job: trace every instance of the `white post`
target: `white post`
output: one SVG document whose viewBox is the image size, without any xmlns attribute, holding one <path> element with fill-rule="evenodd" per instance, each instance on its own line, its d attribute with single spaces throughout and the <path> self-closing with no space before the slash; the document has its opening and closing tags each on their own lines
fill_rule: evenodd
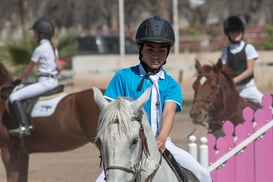
<svg viewBox="0 0 273 182">
<path fill-rule="evenodd" d="M 188 151 L 197 161 L 198 159 L 197 151 L 196 136 L 192 135 L 190 136 L 188 137 L 190 138 L 188 138 L 190 142 L 189 141 L 188 147 Z"/>
<path fill-rule="evenodd" d="M 119 0 L 119 34 L 120 40 L 119 38 L 120 44 L 120 55 L 123 56 L 125 55 L 125 38 L 124 23 L 124 0 Z"/>
<path fill-rule="evenodd" d="M 174 48 L 174 52 L 177 56 L 179 53 L 179 32 L 178 17 L 178 0 L 173 0 L 173 22 L 175 37 L 176 41 L 175 42 Z"/>
<path fill-rule="evenodd" d="M 208 141 L 206 137 L 201 137 L 200 140 L 201 144 L 199 146 L 199 160 L 200 164 L 206 168 L 208 168 L 208 148 L 207 143 Z"/>
</svg>

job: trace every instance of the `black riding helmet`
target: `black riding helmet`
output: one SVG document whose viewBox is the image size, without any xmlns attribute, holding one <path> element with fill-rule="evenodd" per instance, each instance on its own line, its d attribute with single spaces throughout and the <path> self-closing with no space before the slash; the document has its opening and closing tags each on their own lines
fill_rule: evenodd
<svg viewBox="0 0 273 182">
<path fill-rule="evenodd" d="M 175 39 L 174 31 L 170 23 L 164 19 L 161 18 L 157 16 L 154 16 L 143 21 L 139 26 L 136 33 L 136 43 L 141 46 L 139 50 L 139 59 L 143 64 L 142 60 L 142 56 L 141 52 L 144 43 L 155 43 L 164 44 L 169 47 L 168 48 L 168 55 L 169 53 L 170 47 L 174 45 Z"/>
<path fill-rule="evenodd" d="M 50 37 L 52 37 L 54 34 L 54 27 L 52 23 L 49 20 L 42 18 L 40 19 L 39 19 L 35 22 L 31 28 L 32 29 L 40 33 L 42 33 L 48 35 Z"/>
<path fill-rule="evenodd" d="M 154 16 L 143 21 L 140 25 L 137 30 L 136 37 L 136 42 L 137 44 L 150 43 L 161 43 L 169 45 L 167 46 L 171 46 L 174 44 L 175 40 L 174 32 L 172 27 L 170 23 L 167 21 L 157 16 Z"/>
<path fill-rule="evenodd" d="M 152 43 L 165 44 L 168 48 L 168 53 L 169 55 L 170 47 L 174 45 L 175 39 L 174 30 L 169 22 L 157 16 L 154 16 L 143 21 L 139 26 L 136 33 L 136 43 L 140 46 L 139 51 L 139 59 L 140 61 L 147 73 L 147 75 L 143 77 L 138 85 L 137 90 L 138 91 L 140 91 L 142 87 L 144 79 L 150 75 L 150 74 L 154 74 L 158 72 L 160 68 L 155 70 L 151 69 L 143 60 L 143 57 L 141 52 L 145 43 Z M 165 64 L 166 64 L 166 59 L 165 61 L 161 66 Z"/>
<path fill-rule="evenodd" d="M 227 18 L 224 22 L 224 32 L 226 35 L 230 32 L 244 32 L 245 26 L 242 20 L 237 16 L 231 16 Z"/>
</svg>

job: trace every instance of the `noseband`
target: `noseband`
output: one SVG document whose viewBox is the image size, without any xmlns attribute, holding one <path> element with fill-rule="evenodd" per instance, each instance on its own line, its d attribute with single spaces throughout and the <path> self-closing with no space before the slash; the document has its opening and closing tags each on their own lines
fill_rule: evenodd
<svg viewBox="0 0 273 182">
<path fill-rule="evenodd" d="M 135 176 L 134 181 L 137 182 L 141 181 L 141 177 L 140 173 L 144 170 L 142 169 L 141 168 L 141 161 L 143 153 L 144 153 L 147 158 L 150 154 L 147 142 L 146 134 L 145 136 L 143 125 L 141 120 L 142 116 L 142 114 L 141 113 L 141 117 L 133 117 L 132 116 L 131 121 L 138 121 L 140 125 L 139 134 L 140 144 L 137 158 L 137 162 L 132 166 L 130 168 L 119 166 L 112 165 L 107 167 L 106 168 L 103 162 L 103 167 L 106 175 L 106 171 L 111 170 L 120 170 L 124 172 L 133 174 Z M 156 173 L 158 169 L 161 164 L 162 160 L 162 154 L 160 158 L 159 165 L 154 170 L 145 180 L 145 182 L 148 181 L 146 182 L 152 181 L 152 180 Z M 98 145 L 101 153 L 101 150 L 100 141 L 98 141 Z M 115 119 L 114 123 L 118 123 L 119 122 L 118 119 Z M 100 156 L 101 158 L 101 164 L 102 162 L 102 156 Z M 106 177 L 105 175 L 105 179 L 106 181 Z"/>
</svg>

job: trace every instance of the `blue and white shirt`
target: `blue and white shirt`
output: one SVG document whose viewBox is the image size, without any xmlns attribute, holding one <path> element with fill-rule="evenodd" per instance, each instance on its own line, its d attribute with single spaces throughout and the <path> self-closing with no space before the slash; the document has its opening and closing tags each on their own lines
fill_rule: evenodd
<svg viewBox="0 0 273 182">
<path fill-rule="evenodd" d="M 135 100 L 148 88 L 153 86 L 153 83 L 149 77 L 145 78 L 143 85 L 140 91 L 137 91 L 137 88 L 142 78 L 146 73 L 141 64 L 139 65 L 119 70 L 114 76 L 110 82 L 105 92 L 104 96 L 108 99 L 113 100 L 120 96 L 125 96 L 131 98 Z M 176 113 L 182 110 L 182 93 L 181 89 L 179 85 L 165 70 L 161 69 L 158 73 L 159 78 L 158 83 L 160 99 L 161 110 L 163 111 L 165 103 L 169 101 L 177 103 Z M 147 112 L 150 124 L 151 124 L 151 96 L 144 106 L 145 111 Z M 160 130 L 161 126 L 158 126 L 157 130 Z M 159 134 L 159 131 L 155 132 Z"/>
</svg>

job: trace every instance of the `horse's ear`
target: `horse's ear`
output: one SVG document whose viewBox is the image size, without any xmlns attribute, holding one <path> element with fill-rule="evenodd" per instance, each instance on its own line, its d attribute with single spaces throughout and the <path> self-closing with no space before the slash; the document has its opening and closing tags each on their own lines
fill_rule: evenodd
<svg viewBox="0 0 273 182">
<path fill-rule="evenodd" d="M 223 68 L 222 60 L 219 58 L 217 63 L 216 64 L 216 70 L 217 72 L 221 72 Z"/>
<path fill-rule="evenodd" d="M 152 88 L 153 87 L 148 87 L 150 88 L 147 88 L 143 94 L 137 99 L 135 100 L 133 104 L 134 106 L 137 110 L 141 109 L 143 106 L 147 101 L 150 96 L 150 95 Z"/>
<path fill-rule="evenodd" d="M 195 67 L 197 72 L 200 73 L 201 71 L 201 65 L 198 59 L 195 59 Z"/>
<path fill-rule="evenodd" d="M 93 91 L 93 96 L 96 103 L 100 109 L 101 110 L 109 103 L 104 97 L 101 91 L 96 87 L 92 87 Z"/>
</svg>

